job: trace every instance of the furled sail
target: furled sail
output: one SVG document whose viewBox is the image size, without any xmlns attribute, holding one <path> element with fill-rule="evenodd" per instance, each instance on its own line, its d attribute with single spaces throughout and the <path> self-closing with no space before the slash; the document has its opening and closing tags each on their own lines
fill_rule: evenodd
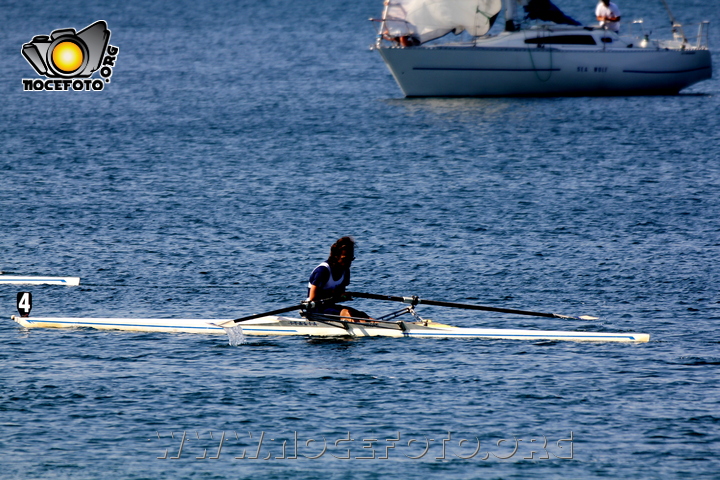
<svg viewBox="0 0 720 480">
<path fill-rule="evenodd" d="M 472 36 L 480 36 L 488 32 L 502 7 L 502 0 L 388 0 L 385 22 L 386 34 L 392 37 L 411 36 L 417 38 L 422 43 L 441 37 L 451 32 L 457 34 L 467 30 Z"/>
</svg>

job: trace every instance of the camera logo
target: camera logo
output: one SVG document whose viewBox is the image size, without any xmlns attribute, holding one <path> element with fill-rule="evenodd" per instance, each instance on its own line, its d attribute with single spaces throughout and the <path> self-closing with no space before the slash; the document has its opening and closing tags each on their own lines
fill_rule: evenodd
<svg viewBox="0 0 720 480">
<path fill-rule="evenodd" d="M 109 82 L 120 49 L 109 44 L 110 32 L 105 21 L 100 20 L 77 32 L 72 28 L 56 29 L 49 35 L 38 35 L 22 46 L 21 53 L 38 74 L 44 76 L 49 80 L 35 79 L 23 79 L 23 87 L 25 91 L 88 90 L 103 90 L 105 82 Z M 98 70 L 104 81 L 98 78 L 89 79 Z"/>
</svg>

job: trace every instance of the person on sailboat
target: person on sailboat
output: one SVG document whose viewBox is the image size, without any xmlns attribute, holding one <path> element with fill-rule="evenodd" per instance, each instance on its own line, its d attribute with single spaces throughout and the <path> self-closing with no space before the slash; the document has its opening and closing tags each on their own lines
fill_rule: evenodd
<svg viewBox="0 0 720 480">
<path fill-rule="evenodd" d="M 621 15 L 618 6 L 613 2 L 609 0 L 600 0 L 596 8 L 596 19 L 600 22 L 600 26 L 606 28 L 615 32 L 619 32 Z"/>
<path fill-rule="evenodd" d="M 361 311 L 335 303 L 344 293 L 347 286 L 350 282 L 350 266 L 354 259 L 355 243 L 351 237 L 346 236 L 339 239 L 331 246 L 330 255 L 327 260 L 316 267 L 311 274 L 308 284 L 308 296 L 305 302 L 309 304 L 308 313 L 322 314 L 365 319 L 370 318 L 367 314 Z M 324 303 L 318 306 L 313 305 L 316 301 L 334 299 L 331 303 Z"/>
<path fill-rule="evenodd" d="M 382 38 L 403 47 L 408 47 L 419 46 L 421 42 L 419 37 L 413 29 L 412 25 L 404 22 L 390 21 L 383 21 L 383 25 Z M 385 11 L 384 18 L 388 16 L 388 12 L 395 8 L 403 8 L 399 5 L 391 5 L 390 0 L 385 0 L 384 4 L 386 9 Z"/>
</svg>

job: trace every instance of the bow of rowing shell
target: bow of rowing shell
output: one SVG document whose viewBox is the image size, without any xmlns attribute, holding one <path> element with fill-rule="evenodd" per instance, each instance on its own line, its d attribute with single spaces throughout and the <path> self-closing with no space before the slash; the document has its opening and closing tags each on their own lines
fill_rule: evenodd
<svg viewBox="0 0 720 480">
<path fill-rule="evenodd" d="M 374 336 L 440 338 L 470 338 L 532 340 L 592 341 L 601 342 L 649 342 L 649 334 L 642 333 L 528 330 L 454 327 L 429 321 L 425 322 L 392 322 L 396 327 L 387 327 L 389 322 L 365 323 L 321 322 L 299 318 L 268 316 L 240 323 L 244 335 L 292 335 L 326 337 L 363 337 Z M 227 319 L 179 319 L 101 318 L 45 317 L 29 317 L 11 316 L 14 321 L 26 328 L 88 328 L 134 331 L 215 334 L 226 334 L 225 329 L 220 326 L 232 321 Z"/>
</svg>

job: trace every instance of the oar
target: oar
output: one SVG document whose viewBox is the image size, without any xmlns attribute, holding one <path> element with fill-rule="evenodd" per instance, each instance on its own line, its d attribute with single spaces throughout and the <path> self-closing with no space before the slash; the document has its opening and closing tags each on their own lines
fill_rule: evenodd
<svg viewBox="0 0 720 480">
<path fill-rule="evenodd" d="M 313 308 L 317 305 L 318 306 L 328 303 L 332 303 L 334 299 L 325 299 L 314 302 L 305 302 L 267 312 L 252 315 L 224 322 L 220 324 L 213 324 L 223 327 L 231 326 L 234 324 L 262 317 L 280 314 L 295 310 L 304 310 L 308 308 Z"/>
<path fill-rule="evenodd" d="M 464 309 L 488 311 L 503 313 L 526 315 L 553 318 L 582 320 L 597 320 L 597 317 L 589 316 L 570 316 L 552 313 L 547 313 L 527 311 L 477 305 L 450 302 L 421 299 L 415 296 L 411 297 L 405 297 L 382 295 L 359 292 L 346 292 L 346 295 L 353 297 L 379 300 L 394 301 L 416 305 L 420 304 Z"/>
<path fill-rule="evenodd" d="M 299 310 L 307 306 L 303 303 L 300 304 L 295 304 L 289 307 L 286 307 L 263 313 L 256 314 L 216 324 L 224 328 L 232 326 L 238 323 L 250 320 L 267 316 L 275 315 L 295 310 Z"/>
</svg>

